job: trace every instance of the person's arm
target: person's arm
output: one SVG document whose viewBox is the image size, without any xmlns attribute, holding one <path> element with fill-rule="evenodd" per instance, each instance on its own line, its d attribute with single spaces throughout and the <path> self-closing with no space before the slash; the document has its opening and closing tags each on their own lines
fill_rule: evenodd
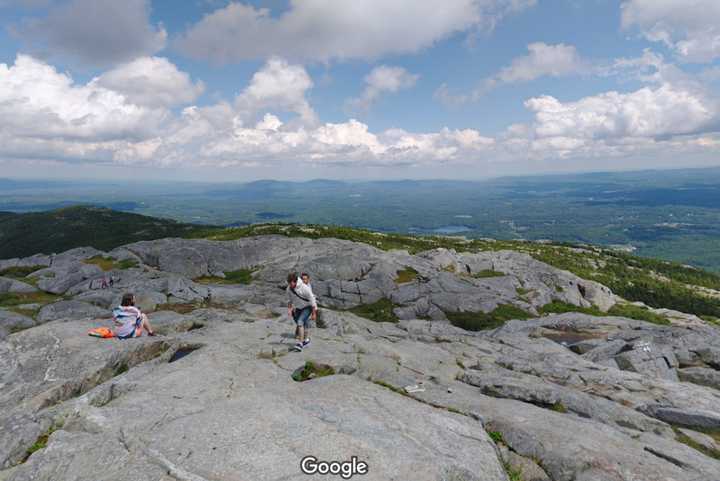
<svg viewBox="0 0 720 481">
<path fill-rule="evenodd" d="M 317 315 L 317 302 L 314 294 L 310 286 L 304 284 L 304 291 L 305 297 L 309 300 L 312 307 L 312 311 L 311 318 L 316 321 Z"/>
<path fill-rule="evenodd" d="M 286 290 L 288 295 L 288 315 L 292 318 L 293 310 L 292 294 L 290 288 L 289 286 Z"/>
</svg>

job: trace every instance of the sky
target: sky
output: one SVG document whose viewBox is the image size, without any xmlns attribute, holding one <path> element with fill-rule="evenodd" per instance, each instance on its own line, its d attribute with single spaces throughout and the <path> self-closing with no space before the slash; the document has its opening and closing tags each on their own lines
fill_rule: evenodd
<svg viewBox="0 0 720 481">
<path fill-rule="evenodd" d="M 244 181 L 263 178 L 301 180 L 316 178 L 361 179 L 412 178 L 478 179 L 506 175 L 720 166 L 720 0 L 254 0 L 0 0 L 0 177 Z"/>
</svg>

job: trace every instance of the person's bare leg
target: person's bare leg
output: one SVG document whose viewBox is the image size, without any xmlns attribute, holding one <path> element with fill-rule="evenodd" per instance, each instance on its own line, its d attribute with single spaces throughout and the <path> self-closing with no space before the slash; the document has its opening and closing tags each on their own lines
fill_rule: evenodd
<svg viewBox="0 0 720 481">
<path fill-rule="evenodd" d="M 153 333 L 154 335 L 154 331 L 152 328 L 149 322 L 147 315 L 143 314 L 142 317 L 142 325 L 144 329 L 148 334 Z"/>
<path fill-rule="evenodd" d="M 301 345 L 304 340 L 304 332 L 305 330 L 303 326 L 299 325 L 298 324 L 297 331 L 298 333 L 297 340 Z"/>
</svg>

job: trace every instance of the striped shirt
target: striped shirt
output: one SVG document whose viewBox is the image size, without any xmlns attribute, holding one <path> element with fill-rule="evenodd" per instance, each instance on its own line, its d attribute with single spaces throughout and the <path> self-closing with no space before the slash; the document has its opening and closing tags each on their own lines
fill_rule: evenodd
<svg viewBox="0 0 720 481">
<path fill-rule="evenodd" d="M 137 321 L 142 315 L 141 311 L 137 308 L 133 306 L 117 306 L 113 311 L 113 321 L 121 326 L 116 330 L 116 337 L 125 337 L 130 335 L 135 329 L 137 325 Z"/>
</svg>

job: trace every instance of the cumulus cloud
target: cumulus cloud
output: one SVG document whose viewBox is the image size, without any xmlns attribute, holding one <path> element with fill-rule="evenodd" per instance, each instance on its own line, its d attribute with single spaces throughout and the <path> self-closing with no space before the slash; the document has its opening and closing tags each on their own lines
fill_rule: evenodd
<svg viewBox="0 0 720 481">
<path fill-rule="evenodd" d="M 60 73 L 52 67 L 29 56 L 19 55 L 14 65 L 0 64 L 0 122 L 3 126 L 3 132 L 20 137 L 109 140 L 109 139 L 142 137 L 144 132 L 152 132 L 163 118 L 165 113 L 128 102 L 122 94 L 102 87 L 92 82 L 86 85 L 76 85 L 67 74 Z"/>
<path fill-rule="evenodd" d="M 298 114 L 301 120 L 305 123 L 311 124 L 316 122 L 316 114 L 305 97 L 306 92 L 313 87 L 314 83 L 302 65 L 292 65 L 282 58 L 274 57 L 267 61 L 265 65 L 259 71 L 254 74 L 250 83 L 236 98 L 236 104 L 239 110 L 250 113 L 256 113 L 263 109 L 277 109 Z"/>
<path fill-rule="evenodd" d="M 373 69 L 364 79 L 366 85 L 361 96 L 358 98 L 352 99 L 348 102 L 348 106 L 353 109 L 365 111 L 369 109 L 378 99 L 384 93 L 393 93 L 413 87 L 417 81 L 420 75 L 412 74 L 402 67 L 382 65 Z"/>
<path fill-rule="evenodd" d="M 12 65 L 0 65 L 0 160 L 12 158 L 166 166 L 221 166 L 278 165 L 289 162 L 300 165 L 395 166 L 454 164 L 484 165 L 490 162 L 517 162 L 525 159 L 600 158 L 669 152 L 720 152 L 718 100 L 696 83 L 659 63 L 643 88 L 627 93 L 609 92 L 569 102 L 546 96 L 529 99 L 525 105 L 534 115 L 534 122 L 513 125 L 501 134 L 491 138 L 474 129 L 442 129 L 432 132 L 410 132 L 400 128 L 374 132 L 367 124 L 355 119 L 339 122 L 320 122 L 305 96 L 314 83 L 303 67 L 275 57 L 264 64 L 234 99 L 204 106 L 190 105 L 176 112 L 170 99 L 152 100 L 152 90 L 163 82 L 173 82 L 176 96 L 191 101 L 199 87 L 169 62 L 154 58 L 143 59 L 150 67 L 144 70 L 149 77 L 135 81 L 138 65 L 131 61 L 82 84 L 42 61 L 21 54 Z"/>
<path fill-rule="evenodd" d="M 120 93 L 130 102 L 134 104 L 153 107 L 167 107 L 191 103 L 203 92 L 204 86 L 202 82 L 193 83 L 189 75 L 177 69 L 175 65 L 165 58 L 153 57 L 140 57 L 128 63 L 122 64 L 104 73 L 93 81 L 93 85 L 105 88 Z"/>
<path fill-rule="evenodd" d="M 18 30 L 18 34 L 29 44 L 40 51 L 55 55 L 66 56 L 74 60 L 93 65 L 107 65 L 128 61 L 140 56 L 151 55 L 163 49 L 168 35 L 162 25 L 152 25 L 149 19 L 150 5 L 148 0 L 71 0 L 51 9 L 46 17 L 27 20 Z"/>
<path fill-rule="evenodd" d="M 720 56 L 720 3 L 716 0 L 627 0 L 622 5 L 622 25 L 624 29 L 636 28 L 650 41 L 663 43 L 673 50 L 682 59 L 691 62 L 710 62 Z"/>
<path fill-rule="evenodd" d="M 269 9 L 257 9 L 248 4 L 233 2 L 207 15 L 176 40 L 178 48 L 191 57 L 225 63 L 278 55 L 288 58 L 323 61 L 358 58 L 371 59 L 390 54 L 414 53 L 452 35 L 480 28 L 490 29 L 504 16 L 524 9 L 535 4 L 536 0 L 448 0 L 441 2 L 433 0 L 397 0 L 390 2 L 383 0 L 290 0 L 289 9 L 278 17 L 271 16 Z"/>
<path fill-rule="evenodd" d="M 496 74 L 482 81 L 478 87 L 468 94 L 452 94 L 446 84 L 442 84 L 434 94 L 435 99 L 447 105 L 455 105 L 477 101 L 498 85 L 531 81 L 544 76 L 559 77 L 586 73 L 592 70 L 590 64 L 581 57 L 574 46 L 563 44 L 550 45 L 540 42 L 527 45 L 528 55 L 517 57 L 507 66 L 503 68 Z"/>
</svg>

